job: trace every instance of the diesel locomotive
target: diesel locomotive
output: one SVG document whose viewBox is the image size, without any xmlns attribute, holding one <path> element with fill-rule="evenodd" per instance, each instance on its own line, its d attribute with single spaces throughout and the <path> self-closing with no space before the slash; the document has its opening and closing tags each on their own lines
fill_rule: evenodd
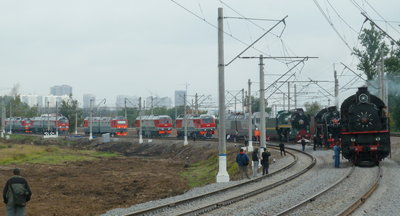
<svg viewBox="0 0 400 216">
<path fill-rule="evenodd" d="M 340 112 L 341 116 L 341 133 L 340 131 L 341 141 L 342 153 L 345 158 L 357 165 L 366 165 L 377 164 L 389 155 L 391 150 L 390 138 L 389 121 L 387 116 L 386 107 L 383 101 L 377 97 L 369 93 L 367 87 L 360 87 L 356 93 L 348 98 L 342 103 Z"/>
<path fill-rule="evenodd" d="M 110 133 L 111 136 L 127 136 L 128 120 L 124 117 L 92 117 L 91 121 L 89 116 L 84 119 L 84 130 L 85 134 L 89 134 L 90 133 L 90 129 L 92 130 L 92 134 L 96 134 L 101 135 L 101 134 Z M 92 121 L 92 127 L 90 127 L 91 123 Z"/>
<path fill-rule="evenodd" d="M 145 116 L 137 117 L 136 120 L 135 124 L 138 135 L 140 132 L 140 118 L 142 122 L 142 134 L 146 137 L 166 137 L 171 135 L 173 126 L 172 119 L 170 116 L 166 115 L 143 115 Z"/>
<path fill-rule="evenodd" d="M 177 137 L 184 137 L 185 133 L 185 127 L 184 123 L 186 118 L 186 120 L 187 136 L 191 137 L 206 138 L 210 138 L 215 134 L 216 128 L 216 120 L 214 116 L 206 114 L 196 115 L 191 114 L 187 114 L 186 117 L 183 115 L 177 117 L 175 121 L 175 126 L 177 133 Z"/>
</svg>

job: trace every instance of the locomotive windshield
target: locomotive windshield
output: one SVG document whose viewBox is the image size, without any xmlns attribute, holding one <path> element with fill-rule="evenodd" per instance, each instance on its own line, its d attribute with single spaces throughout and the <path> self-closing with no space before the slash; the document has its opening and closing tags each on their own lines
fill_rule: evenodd
<svg viewBox="0 0 400 216">
<path fill-rule="evenodd" d="M 205 118 L 201 120 L 204 121 L 202 122 L 206 124 L 209 123 L 213 123 L 213 118 Z"/>
<path fill-rule="evenodd" d="M 171 123 L 171 120 L 167 118 L 163 118 L 165 119 L 160 119 L 160 123 L 162 124 L 166 124 Z"/>
</svg>

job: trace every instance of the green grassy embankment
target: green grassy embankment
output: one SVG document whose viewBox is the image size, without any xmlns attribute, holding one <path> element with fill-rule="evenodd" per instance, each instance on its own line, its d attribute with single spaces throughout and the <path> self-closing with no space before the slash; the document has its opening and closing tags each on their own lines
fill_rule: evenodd
<svg viewBox="0 0 400 216">
<path fill-rule="evenodd" d="M 10 144 L 0 143 L 0 165 L 19 164 L 29 163 L 52 164 L 61 164 L 65 162 L 76 161 L 96 160 L 102 157 L 110 157 L 117 156 L 117 153 L 112 153 L 100 152 L 88 150 L 74 150 L 65 148 L 61 148 L 57 146 L 42 146 L 30 145 Z"/>
<path fill-rule="evenodd" d="M 207 160 L 203 160 L 192 164 L 184 171 L 179 174 L 188 181 L 188 185 L 192 188 L 202 186 L 216 182 L 216 176 L 218 172 L 218 156 L 210 156 Z M 236 155 L 234 154 L 228 154 L 228 174 L 232 180 L 232 177 L 237 175 L 238 171 L 238 167 L 235 161 Z"/>
</svg>

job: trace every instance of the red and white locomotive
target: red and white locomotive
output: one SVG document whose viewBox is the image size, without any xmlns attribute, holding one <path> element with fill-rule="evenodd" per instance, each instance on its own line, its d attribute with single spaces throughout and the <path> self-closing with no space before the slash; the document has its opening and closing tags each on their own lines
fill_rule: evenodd
<svg viewBox="0 0 400 216">
<path fill-rule="evenodd" d="M 169 136 L 172 132 L 172 119 L 170 116 L 166 115 L 143 115 L 145 116 L 140 116 L 136 118 L 135 126 L 138 134 L 140 131 L 140 120 L 142 123 L 142 134 L 146 137 L 164 137 Z"/>
<path fill-rule="evenodd" d="M 44 114 L 37 117 L 27 118 L 15 117 L 11 118 L 7 118 L 5 121 L 6 130 L 10 130 L 17 133 L 31 133 L 42 134 L 46 132 L 51 132 L 56 133 L 57 129 L 59 134 L 64 134 L 68 133 L 69 126 L 69 122 L 67 118 L 61 115 L 56 116 L 56 114 Z"/>
<path fill-rule="evenodd" d="M 31 121 L 29 118 L 13 117 L 11 118 L 6 118 L 5 121 L 5 129 L 6 131 L 10 131 L 14 133 L 31 133 Z"/>
<path fill-rule="evenodd" d="M 125 117 L 92 117 L 92 134 L 101 134 L 110 133 L 111 136 L 125 136 L 127 135 L 128 121 Z M 90 132 L 90 117 L 86 117 L 84 120 L 84 130 L 85 134 L 89 134 Z"/>
<path fill-rule="evenodd" d="M 185 119 L 186 119 L 187 129 L 187 136 L 194 137 L 201 137 L 208 138 L 212 137 L 213 134 L 215 134 L 216 126 L 215 117 L 211 115 L 205 114 L 198 115 L 188 114 Z M 177 132 L 177 137 L 183 137 L 184 135 L 185 128 L 184 123 L 184 116 L 182 115 L 175 120 L 175 125 Z"/>
</svg>

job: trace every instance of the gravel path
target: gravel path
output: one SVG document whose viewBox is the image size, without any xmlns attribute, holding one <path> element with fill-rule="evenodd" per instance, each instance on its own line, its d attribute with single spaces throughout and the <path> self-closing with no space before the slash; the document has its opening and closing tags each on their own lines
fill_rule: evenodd
<svg viewBox="0 0 400 216">
<path fill-rule="evenodd" d="M 337 169 L 333 168 L 332 151 L 320 150 L 312 151 L 312 148 L 306 150 L 313 154 L 317 159 L 317 164 L 315 168 L 293 181 L 276 188 L 253 197 L 215 211 L 209 213 L 209 215 L 274 215 L 289 207 L 294 205 L 306 198 L 322 190 L 342 177 L 348 172 L 352 165 L 346 162 L 341 165 L 342 169 Z"/>
<path fill-rule="evenodd" d="M 379 185 L 377 189 L 373 194 L 359 209 L 355 211 L 352 215 L 357 216 L 383 216 L 381 215 L 389 216 L 400 215 L 400 200 L 399 196 L 400 192 L 400 174 L 399 170 L 400 166 L 399 163 L 389 159 L 387 159 L 380 163 L 383 168 L 383 176 Z"/>
<path fill-rule="evenodd" d="M 126 213 L 142 210 L 153 207 L 165 204 L 171 203 L 191 197 L 196 196 L 218 190 L 235 185 L 247 180 L 242 180 L 240 181 L 233 181 L 225 183 L 217 183 L 211 184 L 201 187 L 194 188 L 185 193 L 181 195 L 167 198 L 148 202 L 135 205 L 128 208 L 118 208 L 109 211 L 102 215 L 104 216 L 119 215 L 128 214 Z M 279 159 L 274 163 L 270 164 L 270 168 L 269 170 L 271 173 L 283 168 L 294 161 L 293 157 L 287 156 Z M 156 215 L 170 215 L 167 213 L 160 213 Z M 275 151 L 272 148 L 271 151 Z"/>
</svg>

